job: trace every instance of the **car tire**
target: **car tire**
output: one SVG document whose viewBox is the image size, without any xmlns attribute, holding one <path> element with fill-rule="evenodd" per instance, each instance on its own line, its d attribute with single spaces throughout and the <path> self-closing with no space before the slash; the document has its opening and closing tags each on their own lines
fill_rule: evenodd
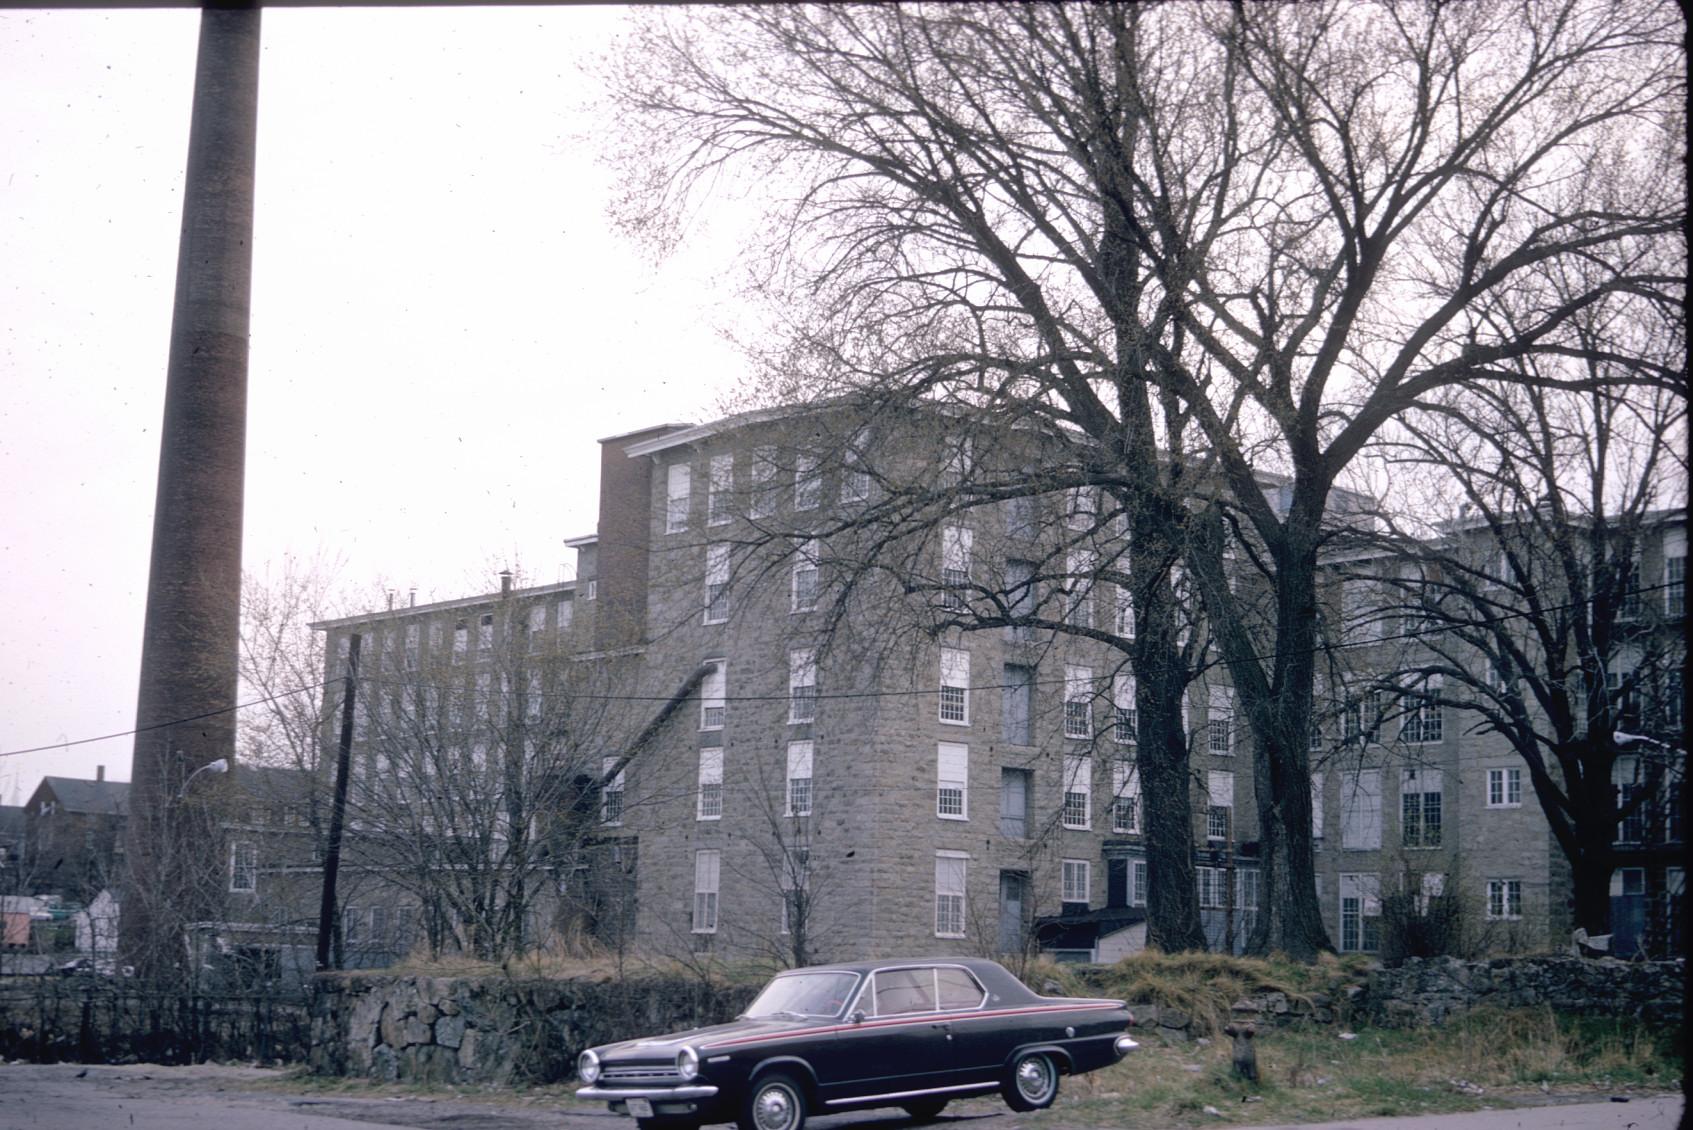
<svg viewBox="0 0 1693 1130">
<path fill-rule="evenodd" d="M 1051 1055 L 1040 1052 L 1029 1052 L 1018 1055 L 1012 1062 L 1002 1083 L 1002 1096 L 1012 1111 L 1026 1112 L 1044 1109 L 1051 1106 L 1057 1095 L 1059 1087 L 1059 1073 L 1057 1064 Z"/>
<path fill-rule="evenodd" d="M 807 1113 L 805 1091 L 800 1082 L 793 1076 L 784 1072 L 774 1071 L 757 1077 L 748 1089 L 742 1103 L 738 1123 L 740 1130 L 802 1130 Z"/>
<path fill-rule="evenodd" d="M 913 1121 L 920 1122 L 927 1122 L 937 1117 L 949 1103 L 947 1098 L 931 1098 L 902 1104 L 902 1108 Z"/>
</svg>

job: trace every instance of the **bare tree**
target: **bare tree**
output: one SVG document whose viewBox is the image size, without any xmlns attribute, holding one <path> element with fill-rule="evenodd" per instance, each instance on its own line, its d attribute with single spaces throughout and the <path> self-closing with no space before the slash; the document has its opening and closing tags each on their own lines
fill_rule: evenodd
<svg viewBox="0 0 1693 1130">
<path fill-rule="evenodd" d="M 1413 721 L 1424 702 L 1462 709 L 1480 733 L 1498 734 L 1523 761 L 1530 788 L 1573 875 L 1574 925 L 1593 935 L 1609 934 L 1612 871 L 1625 862 L 1673 862 L 1666 840 L 1671 822 L 1679 822 L 1684 652 L 1684 588 L 1671 558 L 1685 556 L 1687 406 L 1684 393 L 1644 391 L 1606 382 L 1618 333 L 1647 333 L 1638 324 L 1585 318 L 1586 347 L 1578 359 L 1526 361 L 1518 382 L 1463 387 L 1403 419 L 1386 451 L 1396 471 L 1429 492 L 1416 511 L 1441 521 L 1401 521 L 1383 543 L 1399 575 L 1386 583 L 1406 634 L 1400 677 L 1413 681 L 1399 713 Z M 1679 317 L 1647 343 L 1667 359 L 1685 353 Z M 1593 387 L 1578 393 L 1560 390 L 1552 367 L 1581 367 Z"/>
<path fill-rule="evenodd" d="M 580 660 L 566 637 L 527 630 L 529 603 L 519 591 L 453 631 L 475 645 L 421 648 L 419 620 L 391 622 L 375 630 L 355 697 L 355 765 L 349 803 L 349 856 L 368 872 L 418 900 L 431 952 L 457 945 L 483 959 L 498 960 L 530 949 L 553 924 L 589 841 L 606 818 L 605 805 L 628 806 L 617 770 L 606 773 L 606 761 L 621 752 L 613 719 L 619 705 L 616 663 Z"/>
<path fill-rule="evenodd" d="M 1328 944 L 1312 887 L 1308 769 L 1320 558 L 1335 527 L 1335 491 L 1349 465 L 1385 422 L 1446 385 L 1487 372 L 1515 380 L 1517 359 L 1578 349 L 1570 321 L 1604 296 L 1673 303 L 1680 294 L 1683 206 L 1676 147 L 1683 85 L 1677 12 L 1667 4 L 1494 2 L 1485 4 L 756 8 L 653 15 L 630 40 L 615 71 L 627 226 L 665 248 L 717 183 L 755 183 L 768 218 L 748 262 L 752 286 L 771 308 L 770 391 L 783 398 L 838 396 L 885 420 L 917 407 L 944 409 L 978 437 L 1018 428 L 1061 439 L 1020 490 L 1099 487 L 1127 519 L 1127 549 L 1113 561 L 1131 588 L 1142 628 L 1128 652 L 1138 684 L 1140 765 L 1150 814 L 1178 813 L 1186 797 L 1172 567 L 1181 561 L 1203 601 L 1253 739 L 1265 905 L 1253 946 L 1307 956 Z M 1152 940 L 1174 949 L 1196 944 L 1187 828 L 1152 826 Z M 1672 380 L 1661 359 L 1630 354 L 1607 379 Z M 1230 587 L 1226 541 L 1239 543 L 1264 584 Z M 988 475 L 963 486 L 964 505 L 1005 497 L 1006 480 Z"/>
</svg>

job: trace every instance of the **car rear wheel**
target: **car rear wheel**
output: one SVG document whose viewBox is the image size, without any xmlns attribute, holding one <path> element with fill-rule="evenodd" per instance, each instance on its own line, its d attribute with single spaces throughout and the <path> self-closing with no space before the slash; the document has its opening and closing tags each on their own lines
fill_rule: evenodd
<svg viewBox="0 0 1693 1130">
<path fill-rule="evenodd" d="M 802 1130 L 806 1115 L 806 1103 L 803 1088 L 794 1077 L 782 1072 L 772 1072 L 758 1077 L 750 1087 L 743 1102 L 738 1124 L 741 1130 Z"/>
<path fill-rule="evenodd" d="M 1013 1111 L 1024 1112 L 1044 1109 L 1050 1106 L 1056 1097 L 1059 1086 L 1057 1065 L 1050 1055 L 1038 1052 L 1021 1054 L 1012 1062 L 1002 1086 L 1002 1095 Z"/>
<path fill-rule="evenodd" d="M 944 1098 L 930 1098 L 903 1104 L 902 1109 L 915 1121 L 928 1121 L 937 1117 L 948 1104 L 948 1100 Z"/>
</svg>

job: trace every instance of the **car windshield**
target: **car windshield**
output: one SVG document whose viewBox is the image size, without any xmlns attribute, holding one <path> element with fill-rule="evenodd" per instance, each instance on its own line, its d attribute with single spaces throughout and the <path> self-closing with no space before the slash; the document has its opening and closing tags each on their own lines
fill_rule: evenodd
<svg viewBox="0 0 1693 1130">
<path fill-rule="evenodd" d="M 845 1005 L 857 982 L 857 974 L 843 972 L 818 972 L 783 975 L 774 979 L 749 1006 L 744 1015 L 756 1018 L 789 1016 L 798 1018 L 837 1015 Z"/>
</svg>

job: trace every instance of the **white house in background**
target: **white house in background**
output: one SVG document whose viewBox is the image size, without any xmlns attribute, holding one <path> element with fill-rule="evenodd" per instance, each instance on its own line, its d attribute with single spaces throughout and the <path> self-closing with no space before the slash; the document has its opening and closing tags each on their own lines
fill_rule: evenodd
<svg viewBox="0 0 1693 1130">
<path fill-rule="evenodd" d="M 77 953 L 98 958 L 115 957 L 118 943 L 118 927 L 120 911 L 120 900 L 110 887 L 100 891 L 86 908 L 77 912 L 74 917 Z"/>
</svg>

